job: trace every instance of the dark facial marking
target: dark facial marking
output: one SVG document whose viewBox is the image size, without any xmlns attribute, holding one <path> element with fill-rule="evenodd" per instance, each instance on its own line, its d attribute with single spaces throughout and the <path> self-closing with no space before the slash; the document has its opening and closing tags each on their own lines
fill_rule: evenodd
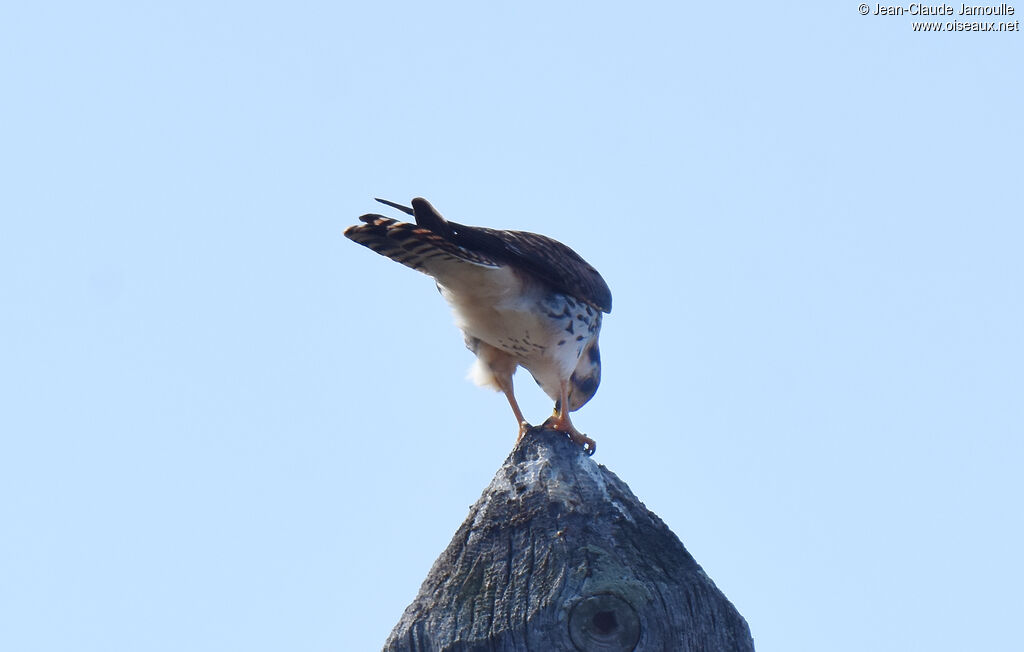
<svg viewBox="0 0 1024 652">
<path fill-rule="evenodd" d="M 587 376 L 580 380 L 574 380 L 574 387 L 581 395 L 589 397 L 595 393 L 597 389 L 599 381 L 593 376 Z"/>
</svg>

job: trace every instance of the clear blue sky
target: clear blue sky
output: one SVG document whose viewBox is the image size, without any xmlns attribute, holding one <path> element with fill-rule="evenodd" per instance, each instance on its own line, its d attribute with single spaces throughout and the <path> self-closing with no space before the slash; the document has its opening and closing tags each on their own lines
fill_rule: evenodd
<svg viewBox="0 0 1024 652">
<path fill-rule="evenodd" d="M 459 3 L 47 3 L 0 9 L 0 306 L 0 649 L 15 651 L 377 650 L 515 440 L 516 428 L 504 399 L 464 380 L 472 359 L 431 281 L 344 239 L 340 233 L 381 196 L 402 202 L 421 194 L 458 222 L 542 232 L 566 242 L 602 271 L 616 299 L 602 332 L 603 387 L 574 421 L 599 442 L 598 457 L 673 529 L 748 621 L 760 652 L 1007 649 L 1019 641 L 1024 443 L 1022 34 L 915 34 L 909 17 L 860 16 L 855 3 Z M 517 375 L 526 416 L 540 422 L 552 406 L 526 374 Z"/>
</svg>

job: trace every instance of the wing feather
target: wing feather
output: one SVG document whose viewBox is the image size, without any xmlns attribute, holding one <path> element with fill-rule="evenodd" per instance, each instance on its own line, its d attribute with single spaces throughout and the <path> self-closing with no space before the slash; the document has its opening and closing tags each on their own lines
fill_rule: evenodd
<svg viewBox="0 0 1024 652">
<path fill-rule="evenodd" d="M 490 258 L 515 265 L 541 279 L 556 289 L 586 302 L 606 313 L 611 313 L 612 297 L 608 286 L 597 270 L 569 247 L 549 237 L 530 232 L 488 229 L 484 227 L 472 227 L 449 222 L 456 234 L 455 241 L 464 247 L 482 252 Z"/>
<path fill-rule="evenodd" d="M 539 279 L 557 291 L 573 296 L 604 312 L 611 312 L 612 300 L 610 289 L 599 273 L 571 248 L 549 237 L 534 233 L 469 226 L 446 220 L 423 198 L 412 199 L 412 208 L 388 200 L 376 199 L 381 203 L 415 216 L 416 224 L 403 223 L 377 214 L 370 214 L 359 217 L 364 224 L 351 227 L 344 232 L 347 237 L 403 264 L 429 274 L 428 266 L 433 262 L 460 263 L 493 268 L 510 265 Z"/>
<path fill-rule="evenodd" d="M 498 262 L 479 253 L 465 249 L 418 225 L 402 222 L 376 214 L 367 214 L 358 218 L 364 223 L 348 227 L 344 233 L 346 237 L 404 265 L 435 277 L 453 264 L 487 268 L 501 267 Z"/>
</svg>

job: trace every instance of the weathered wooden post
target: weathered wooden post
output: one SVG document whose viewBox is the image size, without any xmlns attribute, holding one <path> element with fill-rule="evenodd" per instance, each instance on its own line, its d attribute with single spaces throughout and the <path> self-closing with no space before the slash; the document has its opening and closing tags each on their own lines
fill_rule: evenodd
<svg viewBox="0 0 1024 652">
<path fill-rule="evenodd" d="M 587 456 L 561 433 L 534 427 L 509 456 L 427 576 L 418 594 L 388 638 L 384 650 L 443 651 L 620 651 L 713 652 L 754 651 L 748 625 L 664 523 L 634 496 L 625 483 Z"/>
</svg>

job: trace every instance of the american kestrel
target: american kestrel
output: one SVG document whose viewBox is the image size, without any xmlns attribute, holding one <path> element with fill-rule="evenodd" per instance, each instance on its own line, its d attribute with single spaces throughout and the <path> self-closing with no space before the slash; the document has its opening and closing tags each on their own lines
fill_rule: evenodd
<svg viewBox="0 0 1024 652">
<path fill-rule="evenodd" d="M 479 385 L 490 386 L 505 393 L 519 425 L 519 440 L 530 426 L 522 414 L 513 392 L 513 374 L 519 365 L 527 369 L 547 395 L 555 401 L 554 413 L 543 425 L 564 432 L 591 455 L 597 444 L 574 427 L 568 415 L 590 401 L 599 386 L 601 370 L 598 342 L 603 312 L 611 312 L 611 292 L 599 273 L 570 248 L 546 236 L 527 232 L 468 226 L 445 220 L 425 198 L 414 198 L 410 208 L 383 199 L 376 200 L 415 217 L 415 224 L 401 222 L 378 214 L 366 214 L 344 232 L 346 237 L 383 255 L 434 278 L 438 289 L 453 309 L 457 325 L 464 332 L 466 346 L 477 356 L 470 377 Z"/>
</svg>

